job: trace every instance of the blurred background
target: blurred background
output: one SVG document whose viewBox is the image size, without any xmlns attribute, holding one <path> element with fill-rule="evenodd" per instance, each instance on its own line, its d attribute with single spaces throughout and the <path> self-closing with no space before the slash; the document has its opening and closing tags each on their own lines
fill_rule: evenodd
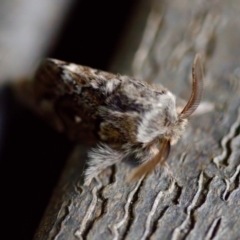
<svg viewBox="0 0 240 240">
<path fill-rule="evenodd" d="M 0 137 L 0 145 L 1 207 L 1 217 L 3 221 L 1 225 L 1 235 L 10 236 L 4 239 L 31 239 L 40 221 L 53 189 L 56 184 L 67 157 L 73 145 L 65 136 L 57 133 L 45 124 L 29 110 L 20 104 L 11 89 L 12 84 L 22 78 L 31 76 L 40 60 L 45 57 L 50 57 L 102 69 L 107 71 L 124 37 L 125 30 L 128 26 L 136 8 L 141 1 L 131 0 L 109 0 L 105 1 L 73 0 L 0 0 Z M 143 12 L 147 11 L 146 7 Z"/>
</svg>

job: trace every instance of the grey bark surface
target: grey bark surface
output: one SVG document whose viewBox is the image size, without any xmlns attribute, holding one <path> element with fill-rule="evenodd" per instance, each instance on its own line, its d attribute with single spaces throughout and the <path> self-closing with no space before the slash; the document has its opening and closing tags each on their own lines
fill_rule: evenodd
<svg viewBox="0 0 240 240">
<path fill-rule="evenodd" d="M 160 168 L 147 177 L 136 182 L 127 182 L 126 178 L 131 170 L 130 166 L 122 163 L 107 169 L 89 186 L 85 186 L 83 180 L 83 166 L 86 159 L 88 150 L 78 144 L 68 161 L 58 185 L 54 192 L 51 200 L 34 239 L 175 239 L 240 239 L 240 199 L 239 177 L 240 167 L 240 138 L 239 134 L 240 118 L 240 91 L 239 87 L 240 75 L 240 14 L 240 4 L 236 1 L 182 0 L 171 0 L 152 2 L 151 8 L 144 0 L 140 5 L 128 28 L 124 39 L 119 45 L 119 51 L 113 61 L 111 70 L 123 74 L 134 75 L 148 81 L 162 84 L 182 99 L 188 100 L 191 90 L 191 68 L 193 59 L 196 52 L 202 52 L 205 70 L 203 106 L 205 112 L 192 117 L 183 137 L 172 149 L 168 162 L 173 179 L 165 168 Z M 143 8 L 149 9 L 147 18 L 141 19 Z M 210 106 L 214 107 L 209 111 L 205 111 Z M 136 45 L 132 47 L 131 40 Z M 136 36 L 131 32 L 136 31 Z"/>
</svg>

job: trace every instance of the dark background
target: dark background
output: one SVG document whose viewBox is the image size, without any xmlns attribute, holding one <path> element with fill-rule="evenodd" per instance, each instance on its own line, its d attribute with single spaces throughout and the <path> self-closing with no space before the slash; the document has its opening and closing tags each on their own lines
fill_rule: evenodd
<svg viewBox="0 0 240 240">
<path fill-rule="evenodd" d="M 14 239 L 32 239 L 35 231 L 39 223 L 62 170 L 67 157 L 74 144 L 67 140 L 65 136 L 55 132 L 16 100 L 10 86 L 5 86 L 0 88 L 0 158 L 1 166 L 0 170 L 1 182 L 1 204 L 2 208 L 1 213 L 1 217 L 5 223 L 1 225 L 1 236 L 7 235 Z M 81 64 L 105 70 L 108 70 L 108 66 L 116 50 L 119 41 L 124 35 L 124 29 L 128 22 L 136 4 L 137 0 L 124 0 L 92 1 L 84 0 L 75 2 L 63 25 L 56 41 L 52 42 L 46 57 L 50 57 Z"/>
</svg>

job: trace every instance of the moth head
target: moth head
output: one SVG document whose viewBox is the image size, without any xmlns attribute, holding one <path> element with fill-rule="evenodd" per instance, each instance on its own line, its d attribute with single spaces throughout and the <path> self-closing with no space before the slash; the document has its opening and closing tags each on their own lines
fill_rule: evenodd
<svg viewBox="0 0 240 240">
<path fill-rule="evenodd" d="M 169 125 L 169 131 L 164 135 L 159 152 L 151 159 L 145 162 L 136 168 L 130 176 L 130 180 L 138 179 L 147 174 L 148 174 L 154 170 L 157 164 L 165 162 L 168 156 L 170 151 L 171 143 L 174 143 L 181 135 L 184 130 L 187 120 L 193 113 L 199 105 L 202 97 L 203 89 L 203 74 L 200 54 L 197 54 L 195 57 L 192 69 L 192 92 L 190 98 L 187 103 L 183 109 L 178 115 L 176 124 Z"/>
<path fill-rule="evenodd" d="M 180 113 L 179 113 L 177 117 L 177 121 L 174 123 L 169 125 L 169 131 L 167 131 L 166 138 L 168 138 L 172 144 L 176 143 L 183 133 L 189 117 L 193 114 L 198 107 L 200 103 L 202 97 L 203 89 L 203 74 L 202 67 L 200 59 L 200 54 L 197 54 L 195 57 L 192 69 L 192 90 L 191 95 L 187 103 Z"/>
</svg>

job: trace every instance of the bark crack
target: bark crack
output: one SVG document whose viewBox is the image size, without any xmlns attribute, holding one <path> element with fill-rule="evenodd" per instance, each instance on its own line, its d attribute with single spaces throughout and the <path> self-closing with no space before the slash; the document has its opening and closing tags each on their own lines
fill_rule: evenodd
<svg viewBox="0 0 240 240">
<path fill-rule="evenodd" d="M 217 167 L 217 168 L 221 168 L 219 167 L 226 162 L 229 156 L 231 151 L 230 144 L 231 140 L 236 136 L 237 136 L 238 129 L 240 125 L 240 108 L 238 108 L 238 116 L 236 120 L 230 128 L 229 132 L 222 138 L 221 142 L 221 146 L 223 150 L 221 154 L 218 155 L 213 158 L 213 161 Z"/>
<path fill-rule="evenodd" d="M 214 220 L 211 225 L 206 235 L 205 239 L 208 240 L 212 240 L 216 235 L 221 223 L 221 218 L 219 217 L 215 219 Z"/>
<path fill-rule="evenodd" d="M 141 240 L 147 239 L 150 235 L 154 233 L 151 231 L 151 229 L 153 225 L 153 217 L 156 211 L 160 201 L 164 196 L 169 194 L 173 193 L 176 187 L 175 182 L 176 181 L 172 181 L 170 186 L 168 190 L 164 191 L 160 191 L 157 195 L 154 201 L 150 212 L 149 213 L 146 221 L 145 230 L 142 237 L 141 236 Z M 163 215 L 162 213 L 159 219 L 158 217 L 158 222 Z M 165 207 L 164 213 L 167 209 Z"/>
<path fill-rule="evenodd" d="M 66 205 L 65 202 L 63 202 L 60 210 L 58 213 L 57 218 L 56 218 L 58 223 L 56 224 L 56 228 L 53 228 L 53 230 L 58 230 L 56 231 L 58 232 L 54 233 L 51 231 L 49 235 L 52 236 L 49 238 L 54 239 L 55 239 L 60 235 L 62 228 L 63 225 L 64 227 L 64 223 L 68 220 L 69 216 L 70 211 L 71 213 L 72 204 L 73 204 L 71 200 L 69 200 Z"/>
<path fill-rule="evenodd" d="M 119 233 L 119 229 L 124 225 L 124 223 L 128 221 L 127 227 L 125 231 L 123 239 L 125 238 L 128 231 L 131 225 L 131 221 L 129 220 L 132 210 L 134 204 L 136 203 L 137 199 L 134 200 L 134 198 L 140 189 L 143 182 L 143 178 L 145 177 L 142 177 L 138 182 L 134 189 L 129 193 L 126 203 L 124 207 L 124 215 L 121 221 L 114 225 L 112 231 L 114 234 L 113 240 L 118 240 L 120 235 Z"/>
<path fill-rule="evenodd" d="M 225 190 L 222 196 L 222 198 L 225 202 L 226 201 L 228 200 L 231 193 L 232 192 L 236 189 L 237 189 L 238 185 L 239 184 L 237 180 L 239 178 L 237 178 L 239 174 L 240 170 L 240 165 L 238 165 L 236 170 L 232 177 L 228 179 L 229 178 L 226 178 L 224 179 L 226 186 Z"/>
<path fill-rule="evenodd" d="M 175 240 L 180 239 L 184 239 L 194 227 L 195 222 L 194 217 L 194 211 L 202 205 L 205 202 L 206 196 L 203 201 L 201 198 L 203 198 L 201 196 L 206 189 L 209 185 L 211 180 L 205 178 L 203 171 L 201 173 L 198 180 L 198 188 L 196 193 L 192 200 L 191 204 L 188 206 L 187 211 L 187 216 L 185 220 L 183 221 L 181 225 L 174 230 L 172 239 Z"/>
<path fill-rule="evenodd" d="M 99 177 L 95 177 L 96 181 L 97 181 L 97 185 L 95 186 L 94 187 L 92 191 L 92 200 L 82 221 L 79 228 L 75 231 L 74 235 L 79 239 L 84 239 L 86 237 L 84 233 L 87 228 L 87 225 L 90 219 L 91 218 L 97 204 L 98 198 L 98 192 L 101 187 L 102 187 L 102 183 L 101 182 L 98 178 Z"/>
</svg>

